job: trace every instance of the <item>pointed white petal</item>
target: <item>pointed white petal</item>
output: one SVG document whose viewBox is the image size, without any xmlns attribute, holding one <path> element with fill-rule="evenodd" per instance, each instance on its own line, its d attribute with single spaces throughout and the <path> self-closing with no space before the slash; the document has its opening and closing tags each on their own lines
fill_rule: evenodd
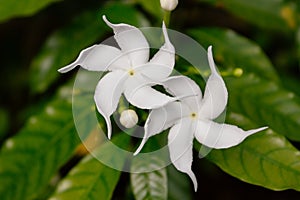
<svg viewBox="0 0 300 200">
<path fill-rule="evenodd" d="M 239 144 L 247 137 L 253 134 L 263 130 L 267 128 L 268 127 L 264 127 L 256 129 L 245 131 L 238 127 L 233 125 L 225 124 L 221 124 L 214 122 L 210 120 L 199 120 L 195 134 L 196 139 L 202 144 L 211 148 L 221 149 L 224 148 L 229 148 L 235 146 Z"/>
<path fill-rule="evenodd" d="M 141 150 L 146 142 L 150 137 L 162 132 L 162 131 L 167 129 L 172 126 L 183 117 L 187 115 L 188 115 L 188 110 L 184 105 L 179 102 L 172 102 L 160 108 L 154 109 L 151 111 L 147 119 L 144 127 L 145 133 L 142 141 L 140 145 L 134 154 L 135 155 L 137 155 Z"/>
<path fill-rule="evenodd" d="M 163 78 L 165 78 L 170 75 L 174 67 L 175 63 L 175 49 L 173 45 L 171 43 L 169 39 L 166 27 L 164 21 L 162 27 L 165 42 L 164 44 L 160 49 L 153 57 L 150 61 L 151 64 L 157 64 L 167 69 L 164 71 L 169 71 L 169 73 L 168 75 Z"/>
<path fill-rule="evenodd" d="M 144 109 L 153 109 L 161 107 L 165 105 L 170 102 L 174 101 L 175 99 L 164 94 L 146 85 L 147 86 L 143 86 L 136 88 L 126 88 L 125 93 L 124 93 L 127 100 L 133 105 L 139 108 Z"/>
<path fill-rule="evenodd" d="M 146 78 L 155 82 L 155 81 L 159 82 L 164 79 L 168 77 L 172 71 L 173 70 L 169 67 L 165 65 L 156 63 L 147 63 L 145 64 L 140 66 L 134 69 L 136 71 L 140 73 Z"/>
<path fill-rule="evenodd" d="M 185 173 L 189 175 L 193 182 L 195 191 L 197 190 L 197 181 L 195 176 L 191 169 L 193 158 L 192 148 L 193 148 L 193 131 L 192 125 L 190 119 L 189 120 L 188 118 L 183 120 L 179 123 L 175 125 L 170 129 L 168 137 L 168 145 L 170 154 L 170 158 L 174 166 L 180 171 Z"/>
<path fill-rule="evenodd" d="M 121 95 L 123 91 L 125 81 L 127 76 L 125 75 L 123 71 L 118 70 L 116 71 L 110 72 L 103 77 L 99 82 L 96 88 L 94 98 L 97 108 L 99 112 L 105 119 L 107 124 L 108 137 L 110 140 L 111 136 L 111 126 L 110 117 L 116 109 Z"/>
<path fill-rule="evenodd" d="M 228 96 L 227 88 L 226 87 L 224 82 L 222 78 L 218 73 L 215 66 L 213 58 L 211 46 L 208 49 L 208 59 L 211 71 L 211 74 L 207 82 L 201 108 L 199 112 L 199 115 L 209 119 L 214 119 L 220 115 L 224 110 L 227 104 Z"/>
<path fill-rule="evenodd" d="M 103 16 L 103 20 L 104 20 L 106 24 L 112 28 L 115 34 L 115 38 L 123 53 L 127 54 L 130 59 L 132 66 L 136 66 L 138 65 L 145 64 L 149 59 L 149 45 L 146 39 L 140 30 L 133 26 L 126 24 L 120 23 L 122 24 L 113 24 L 107 20 L 105 16 Z"/>
<path fill-rule="evenodd" d="M 132 77 L 129 77 L 127 81 L 126 82 L 126 87 L 124 93 L 125 96 L 128 101 L 133 105 L 139 108 L 144 109 L 153 109 L 161 107 L 165 105 L 170 102 L 175 101 L 176 99 L 166 95 L 150 87 L 151 83 L 144 79 L 142 75 L 137 74 Z"/>
<path fill-rule="evenodd" d="M 75 67 L 79 65 L 85 69 L 92 71 L 105 71 L 109 69 L 120 68 L 124 68 L 124 66 L 129 68 L 129 63 L 127 57 L 123 55 L 122 54 L 120 50 L 114 47 L 100 44 L 98 45 L 94 45 L 85 49 L 81 51 L 77 59 L 72 63 L 58 70 L 59 72 L 64 73 L 69 71 L 75 68 Z"/>
<path fill-rule="evenodd" d="M 162 83 L 166 90 L 171 94 L 177 97 L 184 97 L 180 100 L 190 107 L 191 110 L 197 112 L 199 109 L 201 101 L 202 95 L 202 93 L 198 85 L 191 79 L 185 76 L 173 76 L 167 79 Z"/>
</svg>

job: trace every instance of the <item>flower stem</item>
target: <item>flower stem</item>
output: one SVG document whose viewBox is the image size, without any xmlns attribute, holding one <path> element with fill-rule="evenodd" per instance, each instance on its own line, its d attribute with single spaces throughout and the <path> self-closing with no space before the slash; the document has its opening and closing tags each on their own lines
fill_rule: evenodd
<svg viewBox="0 0 300 200">
<path fill-rule="evenodd" d="M 170 19 L 171 12 L 169 11 L 164 10 L 164 15 L 163 19 L 165 23 L 166 27 L 169 27 Z"/>
</svg>

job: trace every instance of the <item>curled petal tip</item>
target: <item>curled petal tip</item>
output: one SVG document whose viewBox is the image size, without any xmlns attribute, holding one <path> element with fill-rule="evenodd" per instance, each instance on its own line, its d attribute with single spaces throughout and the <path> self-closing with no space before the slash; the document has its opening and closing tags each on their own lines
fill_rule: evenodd
<svg viewBox="0 0 300 200">
<path fill-rule="evenodd" d="M 252 134 L 265 130 L 269 128 L 269 127 L 266 126 L 264 127 L 259 128 L 252 130 L 247 131 L 251 133 L 249 134 Z"/>
<path fill-rule="evenodd" d="M 165 29 L 166 29 L 166 26 L 164 20 L 162 23 L 162 28 Z"/>
<path fill-rule="evenodd" d="M 110 22 L 109 21 L 106 17 L 106 15 L 103 15 L 102 18 L 105 23 L 110 27 L 111 27 L 114 25 Z"/>
<path fill-rule="evenodd" d="M 135 151 L 133 155 L 136 156 L 138 154 L 139 154 L 147 140 L 148 139 L 144 138 L 141 143 L 137 150 Z"/>
</svg>

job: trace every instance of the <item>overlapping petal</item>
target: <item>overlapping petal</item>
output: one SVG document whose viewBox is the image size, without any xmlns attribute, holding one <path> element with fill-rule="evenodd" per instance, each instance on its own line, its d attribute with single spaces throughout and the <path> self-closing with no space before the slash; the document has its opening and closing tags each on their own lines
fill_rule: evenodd
<svg viewBox="0 0 300 200">
<path fill-rule="evenodd" d="M 110 117 L 116 109 L 121 95 L 124 90 L 124 82 L 126 81 L 127 75 L 122 71 L 118 70 L 116 71 L 110 72 L 103 77 L 99 82 L 97 86 L 95 91 L 94 98 L 97 108 L 100 114 L 105 118 L 107 126 L 108 136 L 109 140 L 111 137 L 111 124 Z"/>
<path fill-rule="evenodd" d="M 160 65 L 165 68 L 167 68 L 169 69 L 169 73 L 168 75 L 163 78 L 165 78 L 170 75 L 174 67 L 175 63 L 175 49 L 171 42 L 170 42 L 166 27 L 164 22 L 163 21 L 162 29 L 164 37 L 165 42 L 164 44 L 160 49 L 153 57 L 150 61 L 150 64 L 156 64 Z"/>
<path fill-rule="evenodd" d="M 125 53 L 129 58 L 131 66 L 138 66 L 147 62 L 148 62 L 149 58 L 149 45 L 146 39 L 142 33 L 139 29 L 133 26 L 126 24 L 122 23 L 118 24 L 114 24 L 108 21 L 105 16 L 103 16 L 103 20 L 104 20 L 106 24 L 112 28 L 115 34 L 115 38 L 123 53 Z"/>
<path fill-rule="evenodd" d="M 196 139 L 202 144 L 211 148 L 219 149 L 228 148 L 232 147 L 241 143 L 244 139 L 253 134 L 261 131 L 267 128 L 268 127 L 264 127 L 256 129 L 245 131 L 238 127 L 233 125 L 225 124 L 221 124 L 214 122 L 210 120 L 199 120 L 197 126 L 197 128 L 195 134 Z"/>
<path fill-rule="evenodd" d="M 81 51 L 77 59 L 72 63 L 58 70 L 59 72 L 64 73 L 65 73 L 73 69 L 77 66 L 79 65 L 83 68 L 87 70 L 94 71 L 103 71 L 110 70 L 116 68 L 123 68 L 130 65 L 126 56 L 122 55 L 122 52 L 118 49 L 114 47 L 100 44 L 98 45 L 94 45 L 85 49 Z"/>
<path fill-rule="evenodd" d="M 144 127 L 145 133 L 142 141 L 140 145 L 134 154 L 135 155 L 137 155 L 141 150 L 148 139 L 149 138 L 169 128 L 179 121 L 184 116 L 188 115 L 188 109 L 182 104 L 178 102 L 172 102 L 161 108 L 154 109 L 151 111 L 147 119 Z"/>
<path fill-rule="evenodd" d="M 191 79 L 185 76 L 173 76 L 163 81 L 163 85 L 167 91 L 168 92 L 174 96 L 178 97 L 182 97 L 181 100 L 183 102 L 190 107 L 191 110 L 198 111 L 199 109 L 202 96 L 202 93 L 198 85 Z"/>
<path fill-rule="evenodd" d="M 193 155 L 192 151 L 193 147 L 193 135 L 194 129 L 191 123 L 188 119 L 182 119 L 182 120 L 171 128 L 169 132 L 168 139 L 168 144 L 170 156 L 170 158 L 174 166 L 180 171 L 185 173 L 189 175 L 193 182 L 195 191 L 197 190 L 197 181 L 195 176 L 191 168 L 193 159 Z"/>
<path fill-rule="evenodd" d="M 128 101 L 133 105 L 139 107 L 137 108 L 146 109 L 153 109 L 161 107 L 175 100 L 175 98 L 166 95 L 156 90 L 151 87 L 149 82 L 141 75 L 137 74 L 133 76 L 135 77 L 129 77 L 127 81 L 126 82 L 126 87 L 124 93 L 125 96 Z"/>
<path fill-rule="evenodd" d="M 221 76 L 217 72 L 213 58 L 212 52 L 212 48 L 211 45 L 208 49 L 208 57 L 209 65 L 211 70 L 211 74 L 206 84 L 204 95 L 203 99 L 201 103 L 201 107 L 199 113 L 200 116 L 204 116 L 208 119 L 214 119 L 218 117 L 224 110 L 227 104 L 228 96 L 228 94 L 227 89 L 223 80 Z"/>
</svg>

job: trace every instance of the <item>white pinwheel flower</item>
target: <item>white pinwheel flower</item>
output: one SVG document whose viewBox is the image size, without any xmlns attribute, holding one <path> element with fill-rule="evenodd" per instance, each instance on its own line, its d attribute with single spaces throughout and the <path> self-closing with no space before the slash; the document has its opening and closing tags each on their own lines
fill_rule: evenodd
<svg viewBox="0 0 300 200">
<path fill-rule="evenodd" d="M 187 96 L 179 101 L 172 102 L 160 108 L 152 110 L 149 115 L 145 125 L 145 134 L 141 144 L 134 154 L 138 154 L 149 137 L 157 134 L 171 127 L 168 137 L 168 146 L 171 160 L 174 166 L 180 171 L 188 174 L 194 183 L 195 192 L 197 189 L 197 181 L 195 176 L 191 169 L 192 161 L 192 157 L 193 139 L 195 138 L 202 144 L 208 147 L 217 149 L 228 148 L 239 144 L 248 136 L 268 128 L 266 127 L 245 131 L 233 125 L 217 123 L 213 121 L 223 112 L 227 104 L 228 94 L 224 81 L 217 71 L 213 60 L 211 46 L 208 49 L 208 57 L 211 74 L 207 82 L 203 98 L 200 89 L 196 83 L 188 77 L 182 76 L 176 76 L 166 79 L 163 84 L 167 91 L 174 96 Z"/>
<path fill-rule="evenodd" d="M 170 97 L 151 88 L 155 81 L 159 81 L 168 77 L 172 72 L 175 62 L 175 50 L 168 37 L 167 31 L 164 22 L 162 27 L 165 43 L 153 57 L 149 62 L 150 51 L 148 42 L 140 30 L 133 26 L 124 23 L 118 24 L 112 24 L 103 15 L 103 20 L 114 30 L 114 37 L 120 49 L 115 47 L 101 44 L 92 46 L 82 51 L 76 61 L 60 69 L 59 72 L 64 73 L 70 71 L 79 65 L 83 68 L 92 71 L 109 71 L 99 82 L 95 91 L 94 98 L 98 111 L 106 120 L 108 134 L 108 138 L 111 138 L 111 124 L 110 117 L 116 109 L 122 92 L 128 101 L 133 105 L 139 108 L 146 109 L 151 109 L 160 107 L 175 99 Z"/>
</svg>

